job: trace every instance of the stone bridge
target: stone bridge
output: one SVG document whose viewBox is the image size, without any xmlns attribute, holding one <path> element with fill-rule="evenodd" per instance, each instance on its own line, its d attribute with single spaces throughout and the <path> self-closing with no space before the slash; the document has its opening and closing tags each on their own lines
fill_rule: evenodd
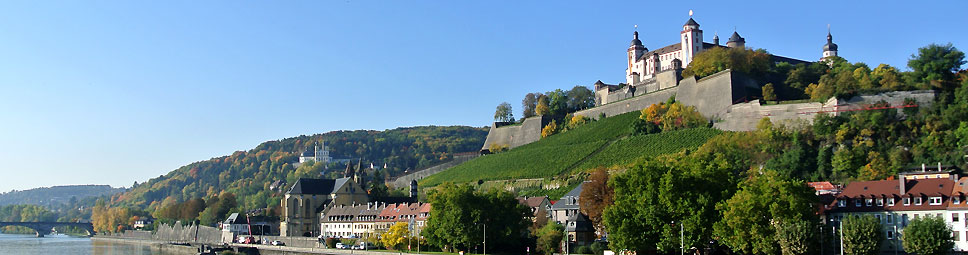
<svg viewBox="0 0 968 255">
<path fill-rule="evenodd" d="M 45 235 L 49 235 L 54 227 L 59 227 L 63 226 L 72 227 L 76 227 L 82 229 L 86 231 L 89 237 L 95 234 L 92 223 L 57 222 L 0 222 L 0 228 L 8 226 L 20 226 L 29 228 L 35 230 L 37 237 L 44 237 Z"/>
</svg>

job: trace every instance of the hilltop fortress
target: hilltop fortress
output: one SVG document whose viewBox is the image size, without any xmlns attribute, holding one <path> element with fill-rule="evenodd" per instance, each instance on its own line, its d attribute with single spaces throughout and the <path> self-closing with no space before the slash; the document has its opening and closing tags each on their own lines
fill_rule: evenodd
<svg viewBox="0 0 968 255">
<path fill-rule="evenodd" d="M 682 77 L 682 72 L 693 60 L 697 54 L 716 47 L 745 48 L 746 39 L 734 31 L 725 45 L 720 45 L 718 34 L 714 36 L 711 43 L 705 42 L 699 24 L 691 16 L 683 26 L 678 37 L 678 42 L 650 51 L 637 36 L 639 31 L 635 31 L 626 55 L 627 66 L 624 83 L 613 85 L 599 81 L 594 84 L 596 107 L 572 113 L 596 119 L 602 115 L 613 116 L 634 111 L 639 111 L 653 104 L 664 102 L 674 96 L 677 101 L 685 105 L 693 106 L 705 117 L 711 120 L 715 128 L 732 131 L 745 131 L 754 130 L 759 120 L 765 117 L 776 123 L 787 125 L 809 124 L 816 114 L 823 112 L 836 115 L 840 112 L 860 110 L 871 104 L 883 101 L 895 106 L 905 104 L 906 99 L 914 100 L 920 106 L 930 105 L 934 98 L 934 91 L 902 91 L 858 96 L 848 99 L 831 98 L 822 103 L 816 102 L 768 105 L 761 105 L 757 99 L 763 85 L 741 73 L 729 69 L 702 78 Z M 540 140 L 541 129 L 548 121 L 546 117 L 538 116 L 523 120 L 521 125 L 496 122 L 491 128 L 481 152 L 487 154 L 492 146 L 512 148 Z M 822 47 L 821 60 L 838 55 L 838 48 L 828 30 L 826 42 Z M 794 65 L 802 63 L 809 64 L 813 62 L 769 54 L 774 63 L 786 62 Z"/>
</svg>

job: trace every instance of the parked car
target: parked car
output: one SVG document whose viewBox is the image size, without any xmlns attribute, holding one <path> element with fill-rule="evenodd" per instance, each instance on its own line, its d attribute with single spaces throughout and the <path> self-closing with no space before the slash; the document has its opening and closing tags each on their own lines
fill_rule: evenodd
<svg viewBox="0 0 968 255">
<path fill-rule="evenodd" d="M 279 240 L 275 240 L 271 242 L 271 245 L 278 246 L 284 246 L 285 244 L 285 243 Z"/>
<path fill-rule="evenodd" d="M 248 236 L 240 236 L 239 239 L 239 243 L 246 244 L 253 244 L 257 243 L 254 237 Z"/>
<path fill-rule="evenodd" d="M 334 246 L 338 249 L 348 249 L 348 246 L 342 243 L 338 243 Z"/>
</svg>

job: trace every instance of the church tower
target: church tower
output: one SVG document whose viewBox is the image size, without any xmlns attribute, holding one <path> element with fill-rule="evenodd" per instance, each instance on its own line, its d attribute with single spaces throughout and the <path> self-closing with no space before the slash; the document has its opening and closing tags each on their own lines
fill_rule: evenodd
<svg viewBox="0 0 968 255">
<path fill-rule="evenodd" d="M 627 84 L 633 84 L 642 73 L 638 72 L 635 67 L 637 61 L 644 53 L 648 51 L 647 49 L 638 38 L 638 33 L 636 30 L 633 34 L 633 39 L 629 48 L 627 56 L 628 60 L 627 73 Z"/>
<path fill-rule="evenodd" d="M 829 25 L 828 28 L 827 42 L 823 47 L 823 51 L 821 60 L 823 60 L 829 57 L 833 57 L 838 56 L 838 48 L 837 44 L 833 43 L 832 40 L 832 34 L 831 36 L 829 29 Z"/>
<path fill-rule="evenodd" d="M 702 30 L 699 29 L 699 25 L 692 17 L 692 12 L 690 9 L 690 19 L 683 25 L 683 29 L 681 32 L 681 45 L 683 66 L 687 66 L 693 59 L 695 55 L 699 53 L 704 49 L 703 42 L 703 37 Z"/>
</svg>

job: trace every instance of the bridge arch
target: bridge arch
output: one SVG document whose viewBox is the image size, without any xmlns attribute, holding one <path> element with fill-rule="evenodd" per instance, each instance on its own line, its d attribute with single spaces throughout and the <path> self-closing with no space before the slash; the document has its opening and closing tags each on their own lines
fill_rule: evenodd
<svg viewBox="0 0 968 255">
<path fill-rule="evenodd" d="M 43 237 L 50 234 L 52 229 L 55 227 L 63 226 L 80 228 L 86 231 L 89 237 L 93 236 L 95 233 L 92 223 L 59 222 L 0 222 L 0 228 L 8 226 L 19 226 L 26 227 L 32 229 L 36 232 L 36 237 Z"/>
</svg>

